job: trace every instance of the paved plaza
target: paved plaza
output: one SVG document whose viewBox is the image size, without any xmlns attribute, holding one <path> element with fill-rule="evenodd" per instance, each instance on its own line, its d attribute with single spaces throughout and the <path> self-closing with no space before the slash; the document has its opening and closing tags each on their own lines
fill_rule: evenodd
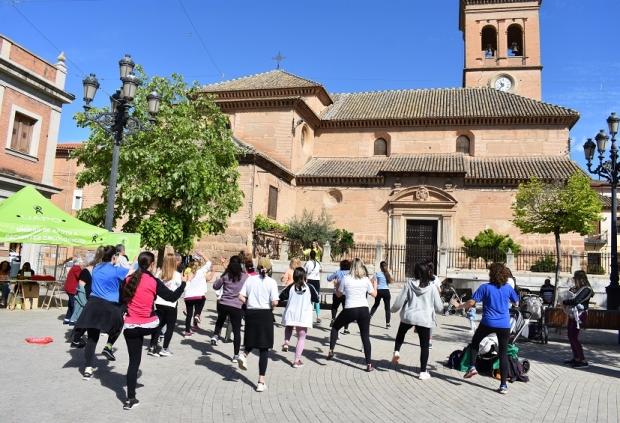
<svg viewBox="0 0 620 423">
<path fill-rule="evenodd" d="M 466 345 L 471 335 L 467 333 L 468 322 L 465 318 L 440 316 L 429 361 L 432 379 L 418 381 L 419 350 L 417 336 L 410 332 L 401 350 L 401 365 L 390 364 L 399 315 L 393 315 L 392 329 L 385 329 L 382 308 L 376 314 L 371 327 L 372 357 L 377 371 L 366 373 L 359 334 L 354 323 L 350 335 L 341 335 L 334 361 L 327 362 L 330 310 L 323 310 L 323 325 L 309 331 L 303 359 L 305 367 L 293 370 L 294 348 L 288 353 L 279 352 L 284 329 L 276 325 L 276 346 L 271 353 L 266 378 L 268 390 L 262 393 L 254 392 L 258 377 L 258 355 L 250 355 L 249 371 L 243 372 L 231 363 L 233 343 L 221 343 L 215 348 L 208 343 L 215 316 L 215 301 L 208 300 L 201 329 L 190 340 L 183 339 L 179 325 L 171 343 L 172 357 L 149 357 L 144 353 L 138 381 L 137 397 L 141 402 L 136 409 L 124 411 L 121 404 L 125 397 L 125 374 L 128 358 L 123 336 L 116 344 L 116 362 L 109 362 L 100 354 L 93 380 L 82 381 L 83 349 L 70 349 L 65 340 L 69 328 L 60 323 L 64 314 L 59 309 L 22 311 L 0 310 L 2 329 L 0 353 L 3 358 L 3 422 L 52 422 L 85 421 L 108 422 L 138 421 L 153 422 L 358 422 L 483 422 L 518 421 L 617 422 L 620 405 L 620 350 L 617 332 L 585 330 L 581 337 L 591 367 L 587 370 L 572 370 L 561 363 L 571 356 L 565 333 L 551 331 L 548 345 L 526 342 L 520 344 L 519 356 L 531 360 L 530 383 L 509 383 L 509 394 L 503 397 L 495 391 L 500 382 L 485 375 L 464 381 L 462 373 L 444 367 L 449 353 Z M 28 344 L 23 338 L 50 336 L 55 342 L 45 345 Z M 102 350 L 105 340 L 103 336 L 97 350 Z M 277 308 L 278 321 L 283 309 Z"/>
</svg>

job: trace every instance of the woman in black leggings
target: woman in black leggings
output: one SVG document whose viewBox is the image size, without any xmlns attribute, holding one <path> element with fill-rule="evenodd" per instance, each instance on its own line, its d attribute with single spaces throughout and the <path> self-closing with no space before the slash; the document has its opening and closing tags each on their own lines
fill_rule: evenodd
<svg viewBox="0 0 620 423">
<path fill-rule="evenodd" d="M 170 342 L 177 322 L 177 301 L 169 302 L 158 296 L 155 301 L 155 306 L 158 311 L 161 312 L 166 329 L 164 336 L 163 349 L 157 348 L 150 348 L 148 354 L 152 356 L 161 356 L 163 357 L 172 356 L 173 354 L 169 349 Z M 182 284 L 182 276 L 177 270 L 176 256 L 172 253 L 168 253 L 164 258 L 162 270 L 160 277 L 165 286 L 173 292 Z"/>
<path fill-rule="evenodd" d="M 481 285 L 467 302 L 460 304 L 454 299 L 452 303 L 456 309 L 462 308 L 467 309 L 475 306 L 476 302 L 483 301 L 483 310 L 481 322 L 473 336 L 470 346 L 471 350 L 469 367 L 463 378 L 470 378 L 478 374 L 475 365 L 479 350 L 479 344 L 485 337 L 492 333 L 497 335 L 499 346 L 499 351 L 501 383 L 498 392 L 502 394 L 507 394 L 507 388 L 506 381 L 508 369 L 508 362 L 507 349 L 510 333 L 510 325 L 509 302 L 514 303 L 517 307 L 519 298 L 516 292 L 507 282 L 510 274 L 503 263 L 493 263 L 489 270 L 489 283 Z"/>
<path fill-rule="evenodd" d="M 371 363 L 371 347 L 369 334 L 370 330 L 370 315 L 366 295 L 369 294 L 375 298 L 377 294 L 377 283 L 370 281 L 366 267 L 361 259 L 357 258 L 353 260 L 349 274 L 344 277 L 342 281 L 337 283 L 337 296 L 346 296 L 345 308 L 336 319 L 331 330 L 330 349 L 326 360 L 332 360 L 334 357 L 334 350 L 338 336 L 338 332 L 342 327 L 355 321 L 357 322 L 362 340 L 366 362 L 366 371 L 369 372 L 375 370 Z"/>
<path fill-rule="evenodd" d="M 377 283 L 377 295 L 375 298 L 375 302 L 370 312 L 371 318 L 373 317 L 382 299 L 383 300 L 385 313 L 386 325 L 386 329 L 391 328 L 390 319 L 391 315 L 390 310 L 391 295 L 389 285 L 393 282 L 392 271 L 388 267 L 386 262 L 382 261 L 380 264 L 380 271 L 375 273 L 372 281 Z"/>
<path fill-rule="evenodd" d="M 159 280 L 154 278 L 151 272 L 155 266 L 155 256 L 149 252 L 142 252 L 138 257 L 138 270 L 127 279 L 122 291 L 122 299 L 127 302 L 127 315 L 125 319 L 123 329 L 129 355 L 129 363 L 127 371 L 127 399 L 124 404 L 124 409 L 129 410 L 137 406 L 139 402 L 136 398 L 136 392 L 137 376 L 140 364 L 144 337 L 150 335 L 156 339 L 163 324 L 163 314 L 158 311 L 153 312 L 153 306 L 156 295 L 170 302 L 176 302 L 185 289 L 185 279 L 174 292 L 170 290 Z"/>
</svg>

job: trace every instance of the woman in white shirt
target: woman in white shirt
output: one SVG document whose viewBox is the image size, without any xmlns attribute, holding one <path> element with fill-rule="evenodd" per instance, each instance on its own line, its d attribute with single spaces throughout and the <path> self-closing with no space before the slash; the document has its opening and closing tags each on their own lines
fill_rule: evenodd
<svg viewBox="0 0 620 423">
<path fill-rule="evenodd" d="M 245 335 L 244 342 L 245 348 L 238 358 L 238 365 L 240 369 L 247 370 L 247 362 L 249 353 L 255 348 L 259 350 L 259 379 L 256 389 L 258 393 L 266 390 L 265 377 L 268 360 L 268 350 L 273 348 L 274 336 L 273 321 L 274 323 L 273 310 L 278 305 L 278 289 L 276 281 L 268 276 L 268 269 L 258 266 L 259 274 L 248 278 L 239 293 L 239 299 L 246 305 L 245 322 Z"/>
<path fill-rule="evenodd" d="M 316 251 L 312 250 L 310 252 L 310 260 L 307 261 L 304 267 L 307 276 L 307 280 L 308 284 L 312 285 L 319 294 L 320 292 L 320 274 L 322 271 L 322 266 L 320 262 L 316 260 Z M 314 306 L 317 316 L 316 324 L 321 324 L 320 313 L 320 302 L 314 302 Z"/>
<path fill-rule="evenodd" d="M 301 361 L 301 357 L 304 347 L 307 330 L 312 327 L 312 312 L 313 314 L 312 302 L 319 302 L 319 295 L 312 285 L 308 284 L 306 280 L 306 273 L 303 268 L 299 267 L 294 270 L 293 276 L 294 283 L 286 287 L 279 296 L 280 300 L 288 302 L 282 316 L 282 325 L 286 326 L 285 333 L 285 341 L 281 351 L 288 352 L 290 339 L 294 328 L 296 330 L 298 339 L 295 351 L 295 360 L 292 366 L 296 368 L 305 366 Z"/>
<path fill-rule="evenodd" d="M 198 325 L 201 321 L 201 314 L 206 300 L 207 286 L 207 282 L 211 280 L 215 274 L 215 270 L 212 264 L 202 252 L 198 252 L 195 258 L 202 259 L 191 262 L 185 272 L 188 273 L 189 280 L 184 295 L 184 300 L 186 307 L 186 328 L 184 336 L 187 338 L 192 336 L 191 328 L 195 330 L 199 329 Z"/>
<path fill-rule="evenodd" d="M 169 349 L 169 345 L 176 325 L 177 317 L 177 305 L 178 301 L 169 302 L 158 296 L 155 301 L 155 305 L 156 309 L 162 312 L 165 320 L 166 329 L 164 335 L 163 349 L 159 350 L 152 350 L 147 354 L 154 356 L 172 356 L 173 354 Z M 169 290 L 174 291 L 182 285 L 182 275 L 177 271 L 176 256 L 172 253 L 168 253 L 164 258 L 160 279 Z"/>
<path fill-rule="evenodd" d="M 369 294 L 375 298 L 377 294 L 377 281 L 371 282 L 368 276 L 368 272 L 362 260 L 356 257 L 352 262 L 350 272 L 338 284 L 338 288 L 336 293 L 337 297 L 346 296 L 344 311 L 337 317 L 332 327 L 330 341 L 330 349 L 326 360 L 332 360 L 334 357 L 334 349 L 338 336 L 339 330 L 345 325 L 357 321 L 362 340 L 366 363 L 366 371 L 369 372 L 375 370 L 371 363 L 370 324 L 370 314 L 366 295 Z"/>
</svg>

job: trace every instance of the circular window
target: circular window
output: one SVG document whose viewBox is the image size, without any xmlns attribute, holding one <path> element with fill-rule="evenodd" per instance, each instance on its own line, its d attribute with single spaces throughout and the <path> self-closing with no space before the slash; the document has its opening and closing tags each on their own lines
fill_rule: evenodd
<svg viewBox="0 0 620 423">
<path fill-rule="evenodd" d="M 331 208 L 338 206 L 342 201 L 343 197 L 342 192 L 336 189 L 326 191 L 323 197 L 323 202 L 326 207 Z"/>
</svg>

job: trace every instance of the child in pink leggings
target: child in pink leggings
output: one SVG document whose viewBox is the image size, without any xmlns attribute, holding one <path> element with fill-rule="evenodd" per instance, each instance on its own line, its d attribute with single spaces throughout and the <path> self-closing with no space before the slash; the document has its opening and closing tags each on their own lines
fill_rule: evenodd
<svg viewBox="0 0 620 423">
<path fill-rule="evenodd" d="M 293 363 L 294 368 L 304 367 L 301 357 L 304 347 L 307 330 L 312 327 L 313 315 L 313 308 L 312 304 L 319 301 L 319 294 L 313 286 L 307 283 L 305 270 L 300 266 L 293 271 L 293 283 L 286 287 L 280 295 L 280 301 L 287 301 L 286 307 L 282 315 L 282 324 L 286 326 L 285 333 L 285 341 L 281 350 L 288 353 L 290 339 L 294 328 L 296 329 L 298 340 L 295 353 L 295 359 Z"/>
</svg>

